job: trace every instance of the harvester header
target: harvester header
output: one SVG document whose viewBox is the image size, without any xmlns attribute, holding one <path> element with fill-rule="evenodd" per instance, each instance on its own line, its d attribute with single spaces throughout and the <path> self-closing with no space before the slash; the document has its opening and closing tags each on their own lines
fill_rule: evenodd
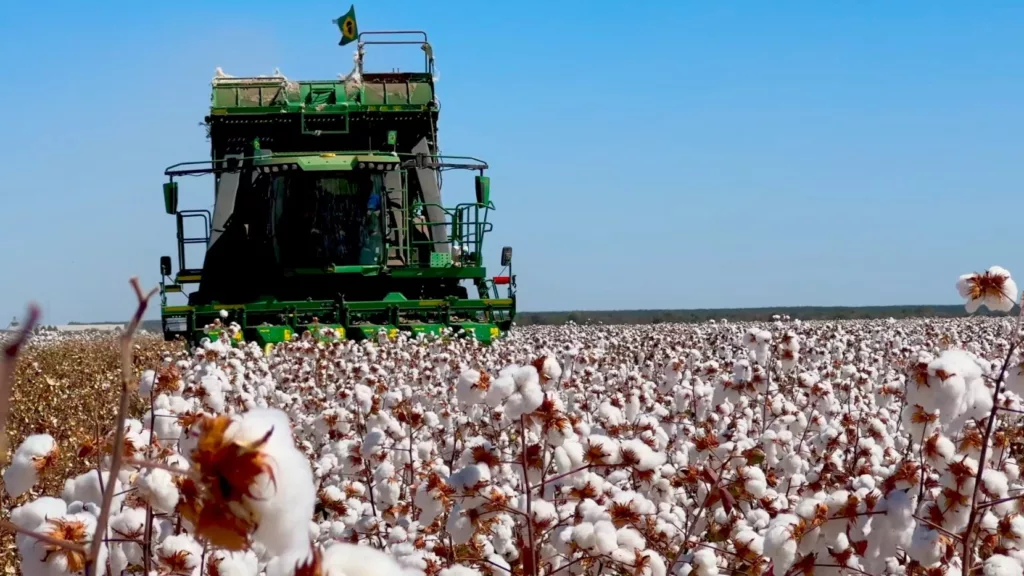
<svg viewBox="0 0 1024 576">
<path fill-rule="evenodd" d="M 166 170 L 165 211 L 177 218 L 178 270 L 173 275 L 171 257 L 161 257 L 162 314 L 165 337 L 196 343 L 234 323 L 240 327 L 233 339 L 271 344 L 289 339 L 311 328 L 317 338 L 324 330 L 348 338 L 371 337 L 384 332 L 438 333 L 449 327 L 487 342 L 509 330 L 515 311 L 515 277 L 511 273 L 511 247 L 501 252 L 502 275 L 489 277 L 483 264 L 483 240 L 492 227 L 489 216 L 494 210 L 486 162 L 467 156 L 440 155 L 437 134 L 438 106 L 434 88 L 433 53 L 424 31 L 355 32 L 354 9 L 338 21 L 343 46 L 350 31 L 358 43 L 353 72 L 338 80 L 293 81 L 281 76 L 235 78 L 218 70 L 212 84 L 210 113 L 206 118 L 211 149 L 210 160 L 177 163 Z M 375 73 L 363 71 L 365 47 L 376 44 L 413 45 L 424 51 L 422 71 Z M 214 210 L 178 210 L 179 182 L 186 176 L 214 176 Z M 459 169 L 475 172 L 475 200 L 447 207 L 441 200 L 441 171 Z M 200 266 L 185 260 L 188 245 L 202 245 L 206 250 Z M 199 223 L 206 234 L 187 236 L 185 223 Z M 187 304 L 169 305 L 168 294 L 186 294 Z"/>
</svg>

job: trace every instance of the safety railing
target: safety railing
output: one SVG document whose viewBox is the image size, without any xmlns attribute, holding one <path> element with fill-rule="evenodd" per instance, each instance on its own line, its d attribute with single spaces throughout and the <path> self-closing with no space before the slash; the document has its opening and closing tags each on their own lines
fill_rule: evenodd
<svg viewBox="0 0 1024 576">
<path fill-rule="evenodd" d="M 446 228 L 449 245 L 453 248 L 451 265 L 465 265 L 478 266 L 482 265 L 482 248 L 485 235 L 492 230 L 493 224 L 487 221 L 489 212 L 494 209 L 493 203 L 486 204 L 472 203 L 457 204 L 454 208 L 447 208 L 438 204 L 416 203 L 412 208 L 414 213 L 424 211 L 428 207 L 438 208 L 443 215 L 443 222 L 414 221 L 410 224 L 425 233 L 431 226 L 442 225 Z M 423 250 L 431 252 L 437 243 L 431 239 L 413 240 L 412 230 L 407 230 L 405 236 L 407 253 L 416 254 Z M 433 261 L 431 266 L 443 266 L 449 263 Z"/>
<path fill-rule="evenodd" d="M 210 236 L 210 231 L 211 213 L 207 210 L 183 210 L 177 212 L 176 216 L 177 232 L 178 254 L 178 264 L 179 270 L 191 270 L 186 264 L 186 245 L 193 244 L 208 244 Z M 204 236 L 186 236 L 184 224 L 186 219 L 201 219 L 203 223 Z"/>
</svg>

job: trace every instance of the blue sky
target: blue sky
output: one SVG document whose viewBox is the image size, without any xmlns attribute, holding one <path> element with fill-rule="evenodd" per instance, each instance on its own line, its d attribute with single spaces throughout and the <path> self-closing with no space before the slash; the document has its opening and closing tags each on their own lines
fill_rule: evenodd
<svg viewBox="0 0 1024 576">
<path fill-rule="evenodd" d="M 956 275 L 998 264 L 1024 276 L 1019 219 L 1024 172 L 1023 1 L 777 2 L 455 2 L 364 2 L 356 5 L 360 29 L 427 29 L 437 57 L 441 106 L 440 140 L 445 153 L 475 155 L 490 161 L 497 212 L 489 256 L 496 262 L 501 245 L 513 244 L 523 310 L 954 303 Z M 0 3 L 0 43 L 6 86 L 0 93 L 1 242 L 0 325 L 34 299 L 44 306 L 45 321 L 124 319 L 132 307 L 129 276 L 156 285 L 159 255 L 174 253 L 174 219 L 163 213 L 160 187 L 166 165 L 209 155 L 202 128 L 215 66 L 235 75 L 271 74 L 276 66 L 292 79 L 329 78 L 350 71 L 353 45 L 340 48 L 332 19 L 347 11 L 350 3 L 310 0 L 290 8 L 264 0 L 157 3 L 56 1 Z M 182 208 L 212 205 L 212 183 L 205 180 L 182 191 Z M 391 51 L 367 58 L 387 69 L 411 60 Z M 446 199 L 469 197 L 471 180 L 446 184 Z"/>
</svg>

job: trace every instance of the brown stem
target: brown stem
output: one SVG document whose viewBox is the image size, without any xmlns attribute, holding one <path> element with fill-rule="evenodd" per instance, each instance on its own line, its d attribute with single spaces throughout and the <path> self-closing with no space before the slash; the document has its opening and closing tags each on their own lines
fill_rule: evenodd
<svg viewBox="0 0 1024 576">
<path fill-rule="evenodd" d="M 525 490 L 526 502 L 526 515 L 528 542 L 526 553 L 531 555 L 529 576 L 537 576 L 537 566 L 536 562 L 537 558 L 536 550 L 538 546 L 534 538 L 532 512 L 532 488 L 529 484 L 528 476 L 527 441 L 524 416 L 520 416 L 519 421 L 522 466 L 523 472 L 523 482 Z"/>
<path fill-rule="evenodd" d="M 101 509 L 85 567 L 85 576 L 94 576 L 96 572 L 95 564 L 99 557 L 102 541 L 106 531 L 115 491 L 116 481 L 124 456 L 124 445 L 129 404 L 129 392 L 132 388 L 133 371 L 132 362 L 132 340 L 144 314 L 150 298 L 158 291 L 154 288 L 147 294 L 143 293 L 137 277 L 133 277 L 130 282 L 138 301 L 136 309 L 131 321 L 121 337 L 121 376 L 120 397 L 110 470 L 108 474 L 108 481 L 104 491 Z"/>
<path fill-rule="evenodd" d="M 979 509 L 977 502 L 982 484 L 982 477 L 989 447 L 989 443 L 997 416 L 998 406 L 998 397 L 1011 358 L 1017 346 L 1017 342 L 1015 340 L 1009 347 L 993 391 L 993 407 L 989 415 L 980 453 L 971 503 L 971 512 L 969 516 L 967 526 L 964 532 L 963 547 L 964 568 L 970 570 L 973 560 L 973 548 L 974 542 L 973 531 Z"/>
<path fill-rule="evenodd" d="M 13 388 L 15 368 L 18 356 L 22 347 L 41 316 L 39 306 L 30 303 L 24 325 L 19 332 L 5 343 L 3 349 L 3 355 L 0 359 L 0 465 L 5 464 L 6 454 L 6 424 L 10 407 L 10 395 Z"/>
</svg>

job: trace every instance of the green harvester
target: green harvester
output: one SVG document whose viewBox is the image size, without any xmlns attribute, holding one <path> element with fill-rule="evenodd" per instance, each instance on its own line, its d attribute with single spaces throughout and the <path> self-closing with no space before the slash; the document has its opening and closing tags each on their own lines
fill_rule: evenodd
<svg viewBox="0 0 1024 576">
<path fill-rule="evenodd" d="M 161 256 L 161 313 L 164 338 L 197 344 L 205 337 L 215 338 L 233 322 L 242 328 L 232 339 L 267 346 L 297 338 L 308 330 L 318 339 L 325 328 L 345 339 L 376 338 L 382 330 L 392 337 L 399 331 L 438 335 L 446 328 L 487 343 L 509 331 L 517 307 L 511 247 L 501 249 L 501 275 L 489 277 L 483 262 L 483 240 L 492 227 L 487 218 L 494 209 L 486 163 L 475 158 L 439 155 L 437 142 L 438 102 L 435 97 L 433 52 L 424 31 L 354 32 L 354 11 L 345 18 L 342 44 L 358 41 L 354 72 L 342 80 L 292 81 L 280 76 L 241 78 L 219 75 L 213 80 L 210 115 L 206 117 L 212 159 L 169 166 L 163 188 L 166 212 L 177 219 L 178 270 L 173 273 L 171 256 Z M 365 48 L 377 44 L 418 46 L 424 53 L 423 72 L 363 72 Z M 215 199 L 212 210 L 178 210 L 178 184 L 185 176 L 214 175 Z M 447 207 L 441 203 L 442 172 L 465 169 L 475 173 L 475 201 Z M 186 263 L 186 249 L 194 243 L 206 248 L 200 268 Z M 168 304 L 169 296 L 183 301 L 178 305 Z"/>
</svg>

